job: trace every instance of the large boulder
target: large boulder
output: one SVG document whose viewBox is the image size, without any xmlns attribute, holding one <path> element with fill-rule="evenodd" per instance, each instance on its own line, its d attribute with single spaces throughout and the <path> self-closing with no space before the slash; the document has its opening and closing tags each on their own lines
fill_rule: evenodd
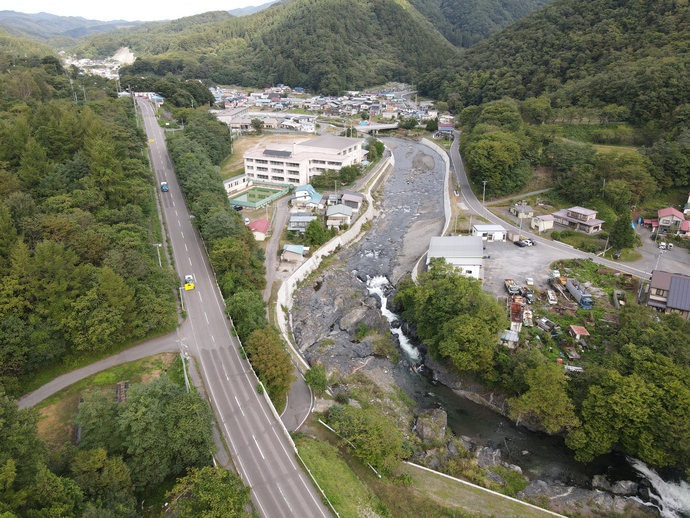
<svg viewBox="0 0 690 518">
<path fill-rule="evenodd" d="M 494 466 L 498 465 L 502 465 L 501 456 L 501 451 L 497 449 L 495 450 L 489 447 L 483 447 L 478 450 L 477 455 L 477 465 L 482 468 Z"/>
<path fill-rule="evenodd" d="M 592 489 L 598 489 L 606 491 L 611 491 L 611 484 L 607 479 L 605 475 L 595 475 L 592 480 Z"/>
<path fill-rule="evenodd" d="M 612 485 L 611 490 L 614 494 L 624 496 L 636 496 L 638 489 L 638 484 L 635 482 L 627 480 L 618 481 Z"/>
<path fill-rule="evenodd" d="M 446 434 L 447 422 L 447 414 L 443 409 L 431 409 L 423 410 L 417 418 L 415 425 L 414 430 L 423 443 L 438 443 L 444 440 Z"/>
</svg>

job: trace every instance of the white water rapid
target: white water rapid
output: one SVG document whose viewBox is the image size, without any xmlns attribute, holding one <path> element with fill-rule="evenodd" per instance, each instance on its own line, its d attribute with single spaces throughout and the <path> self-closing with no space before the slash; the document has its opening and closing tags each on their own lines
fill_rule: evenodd
<svg viewBox="0 0 690 518">
<path fill-rule="evenodd" d="M 650 500 L 659 508 L 662 518 L 686 518 L 690 517 L 690 484 L 684 481 L 674 482 L 669 482 L 662 479 L 657 472 L 638 459 L 628 458 L 631 465 L 635 469 L 650 482 L 653 490 L 650 490 Z"/>
<path fill-rule="evenodd" d="M 381 313 L 391 324 L 396 321 L 399 321 L 399 316 L 387 309 L 387 298 L 384 294 L 383 288 L 391 285 L 385 276 L 376 276 L 367 280 L 367 288 L 370 294 L 375 294 L 381 299 Z M 421 360 L 421 355 L 417 348 L 412 344 L 399 327 L 395 328 L 391 327 L 391 332 L 398 336 L 400 346 L 411 361 L 416 363 Z"/>
</svg>

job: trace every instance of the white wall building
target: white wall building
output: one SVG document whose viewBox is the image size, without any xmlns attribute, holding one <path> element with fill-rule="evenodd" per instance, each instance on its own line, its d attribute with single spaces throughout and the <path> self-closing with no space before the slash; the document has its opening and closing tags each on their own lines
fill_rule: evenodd
<svg viewBox="0 0 690 518">
<path fill-rule="evenodd" d="M 459 272 L 468 277 L 472 277 L 478 279 L 482 279 L 483 253 L 483 239 L 479 236 L 445 236 L 441 237 L 432 237 L 430 241 L 429 250 L 427 256 L 427 266 L 433 258 L 444 258 L 448 264 L 453 265 Z"/>
<path fill-rule="evenodd" d="M 330 136 L 322 136 L 297 144 L 288 145 L 272 144 L 268 147 L 251 149 L 243 154 L 246 177 L 266 182 L 287 183 L 298 185 L 309 183 L 312 177 L 319 175 L 327 170 L 337 171 L 344 167 L 361 163 L 367 154 L 363 147 L 364 139 Z"/>
</svg>

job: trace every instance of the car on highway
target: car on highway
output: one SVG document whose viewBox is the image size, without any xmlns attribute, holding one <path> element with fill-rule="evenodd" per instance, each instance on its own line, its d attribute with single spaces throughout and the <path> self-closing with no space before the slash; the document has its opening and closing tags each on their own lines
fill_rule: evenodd
<svg viewBox="0 0 690 518">
<path fill-rule="evenodd" d="M 192 275 L 186 275 L 184 281 L 184 287 L 186 291 L 194 290 L 195 286 L 194 281 L 194 279 Z"/>
<path fill-rule="evenodd" d="M 160 183 L 160 187 L 162 192 L 167 192 L 169 191 L 169 187 L 167 182 L 164 181 Z"/>
</svg>

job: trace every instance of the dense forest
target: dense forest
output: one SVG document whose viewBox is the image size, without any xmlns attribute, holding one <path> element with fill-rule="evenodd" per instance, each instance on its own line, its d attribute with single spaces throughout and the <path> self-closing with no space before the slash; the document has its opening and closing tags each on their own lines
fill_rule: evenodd
<svg viewBox="0 0 690 518">
<path fill-rule="evenodd" d="M 419 82 L 420 91 L 435 98 L 447 100 L 454 110 L 507 96 L 522 100 L 544 94 L 550 98 L 554 107 L 598 107 L 617 105 L 626 108 L 625 119 L 637 125 L 661 125 L 686 120 L 690 95 L 688 57 L 690 7 L 685 2 L 644 0 L 633 2 L 618 0 L 556 0 L 474 47 L 454 61 L 426 76 Z"/>
<path fill-rule="evenodd" d="M 144 135 L 137 127 L 130 99 L 113 98 L 112 86 L 90 79 L 88 89 L 66 75 L 55 57 L 23 60 L 0 76 L 0 194 L 0 241 L 0 275 L 4 279 L 0 291 L 0 381 L 9 393 L 16 393 L 19 380 L 54 362 L 71 361 L 84 354 L 106 352 L 117 346 L 173 327 L 176 321 L 174 292 L 179 280 L 170 270 L 159 268 L 153 243 L 159 240 L 152 231 L 157 227 L 152 176 L 147 164 Z M 94 99 L 77 104 L 72 100 L 75 93 L 81 98 Z"/>
<path fill-rule="evenodd" d="M 410 0 L 411 4 L 440 31 L 447 40 L 458 47 L 467 48 L 497 32 L 536 9 L 547 3 L 551 0 L 476 0 L 472 1 L 460 0 Z"/>
</svg>

